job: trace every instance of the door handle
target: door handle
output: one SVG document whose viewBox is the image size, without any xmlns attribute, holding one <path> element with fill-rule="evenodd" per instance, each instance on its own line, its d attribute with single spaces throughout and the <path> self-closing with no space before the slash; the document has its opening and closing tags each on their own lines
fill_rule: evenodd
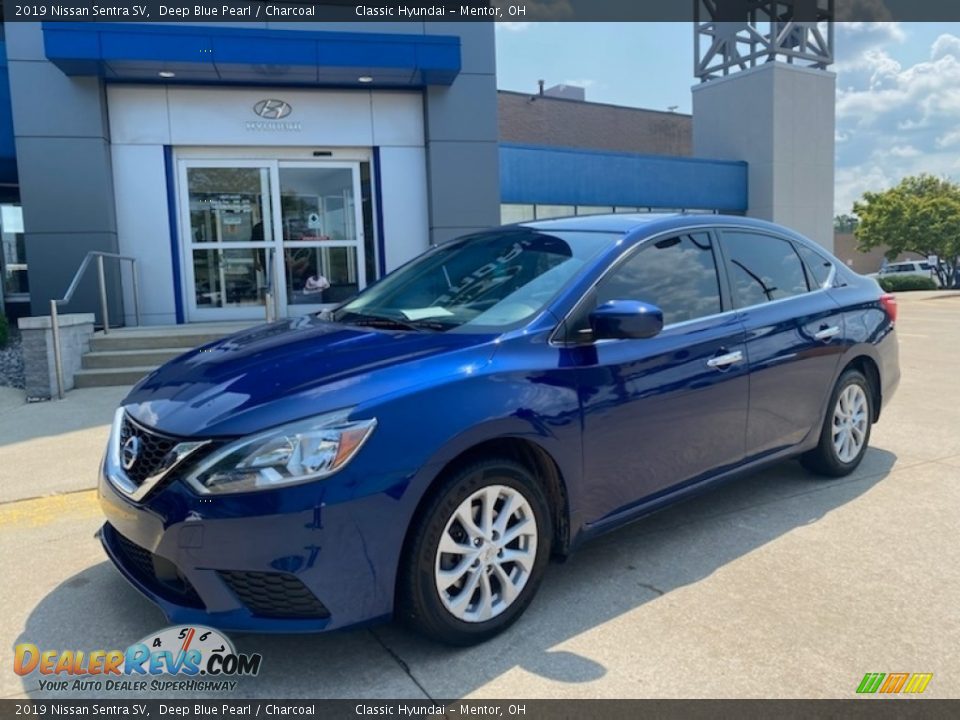
<svg viewBox="0 0 960 720">
<path fill-rule="evenodd" d="M 828 341 L 840 334 L 840 328 L 837 326 L 825 327 L 813 335 L 815 339 L 821 341 Z"/>
<path fill-rule="evenodd" d="M 716 356 L 710 359 L 706 363 L 708 367 L 721 370 L 725 369 L 743 360 L 743 355 L 742 351 L 736 351 L 722 355 Z"/>
</svg>

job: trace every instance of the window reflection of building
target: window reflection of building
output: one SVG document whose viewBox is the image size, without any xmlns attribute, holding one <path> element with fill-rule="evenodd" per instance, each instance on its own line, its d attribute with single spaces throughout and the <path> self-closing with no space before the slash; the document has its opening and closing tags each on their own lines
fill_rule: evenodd
<svg viewBox="0 0 960 720">
<path fill-rule="evenodd" d="M 17 303 L 29 303 L 29 291 L 22 212 L 20 204 L 0 204 L 0 298 L 4 304 Z M 0 306 L 0 312 L 4 307 Z"/>
</svg>

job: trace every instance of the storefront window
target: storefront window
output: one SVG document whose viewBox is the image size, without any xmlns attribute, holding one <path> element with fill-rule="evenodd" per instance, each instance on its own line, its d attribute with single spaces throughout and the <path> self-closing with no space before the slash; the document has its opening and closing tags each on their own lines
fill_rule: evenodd
<svg viewBox="0 0 960 720">
<path fill-rule="evenodd" d="M 264 285 L 265 251 L 261 249 L 205 249 L 193 251 L 196 301 L 198 307 L 228 307 L 260 304 Z"/>
<path fill-rule="evenodd" d="M 268 272 L 266 242 L 271 236 L 271 199 L 269 170 L 265 167 L 236 167 L 194 166 L 186 169 L 189 209 L 195 303 L 197 308 L 222 308 L 260 305 L 268 284 Z"/>
<path fill-rule="evenodd" d="M 192 167 L 187 169 L 192 241 L 196 243 L 220 242 L 264 242 L 264 222 L 268 220 L 270 209 L 269 175 L 267 168 L 227 167 Z"/>
<path fill-rule="evenodd" d="M 510 224 L 532 220 L 535 218 L 533 204 L 501 204 L 501 224 Z"/>
<path fill-rule="evenodd" d="M 29 292 L 22 211 L 18 204 L 2 204 L 0 208 L 0 235 L 2 247 L 0 247 L 0 271 L 2 271 L 2 297 L 7 301 L 27 301 Z"/>
<path fill-rule="evenodd" d="M 578 216 L 582 215 L 586 215 L 609 214 L 613 212 L 613 206 L 576 206 L 576 213 Z"/>
<path fill-rule="evenodd" d="M 374 209 L 373 186 L 371 175 L 371 163 L 367 162 L 360 162 L 361 209 L 365 243 L 364 250 L 364 259 L 367 282 L 371 282 L 380 275 L 378 264 L 377 240 L 374 228 Z"/>
<path fill-rule="evenodd" d="M 358 262 L 361 230 L 358 226 L 355 180 L 359 180 L 353 164 L 342 167 L 317 165 L 313 166 L 281 166 L 279 171 L 284 250 L 284 270 L 288 305 L 312 305 L 342 302 L 357 293 L 361 286 L 362 274 Z"/>
<path fill-rule="evenodd" d="M 572 216 L 576 214 L 576 210 L 575 206 L 569 205 L 535 205 L 536 219 L 540 220 L 545 219 L 560 217 Z"/>
</svg>

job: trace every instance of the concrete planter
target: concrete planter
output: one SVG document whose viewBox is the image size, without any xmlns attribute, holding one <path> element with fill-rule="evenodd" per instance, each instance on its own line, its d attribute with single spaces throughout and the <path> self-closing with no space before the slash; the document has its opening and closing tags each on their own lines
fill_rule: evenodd
<svg viewBox="0 0 960 720">
<path fill-rule="evenodd" d="M 52 335 L 51 318 L 46 316 L 20 318 L 17 323 L 21 333 L 25 375 L 25 388 L 27 401 L 47 400 L 57 396 L 57 384 Z M 74 388 L 74 375 L 81 367 L 82 356 L 89 351 L 90 341 L 94 331 L 94 315 L 90 313 L 59 314 L 59 319 L 64 386 L 65 391 Z"/>
</svg>

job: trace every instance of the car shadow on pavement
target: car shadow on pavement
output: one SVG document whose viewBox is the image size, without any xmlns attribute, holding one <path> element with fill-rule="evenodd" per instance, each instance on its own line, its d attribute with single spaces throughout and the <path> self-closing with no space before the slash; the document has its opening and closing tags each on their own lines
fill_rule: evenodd
<svg viewBox="0 0 960 720">
<path fill-rule="evenodd" d="M 812 524 L 871 490 L 889 474 L 897 459 L 892 452 L 871 448 L 857 472 L 845 479 L 829 480 L 812 476 L 793 461 L 721 485 L 587 544 L 565 562 L 551 564 L 538 596 L 524 615 L 509 631 L 477 648 L 448 648 L 421 638 L 396 623 L 320 635 L 269 635 L 231 634 L 239 651 L 263 654 L 261 675 L 244 680 L 230 697 L 343 697 L 347 698 L 404 697 L 462 698 L 515 668 L 560 683 L 586 683 L 603 677 L 609 669 L 597 661 L 557 646 L 612 621 L 678 589 L 706 579 L 726 565 L 801 527 Z M 31 642 L 42 648 L 99 649 L 123 648 L 167 624 L 158 609 L 127 585 L 107 562 L 91 566 L 60 584 L 34 607 L 17 642 Z M 23 678 L 23 691 L 35 694 L 36 677 Z M 790 567 L 784 567 L 783 583 L 791 584 Z M 617 642 L 615 628 L 609 641 Z"/>
</svg>

